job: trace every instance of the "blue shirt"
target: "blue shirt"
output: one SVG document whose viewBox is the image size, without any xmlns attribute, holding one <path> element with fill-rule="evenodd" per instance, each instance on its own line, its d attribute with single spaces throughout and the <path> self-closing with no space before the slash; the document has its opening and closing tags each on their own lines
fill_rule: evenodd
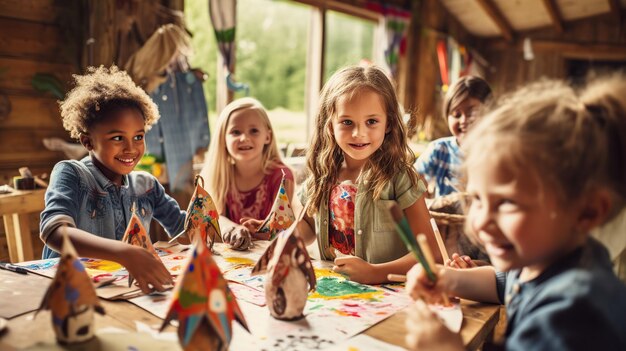
<svg viewBox="0 0 626 351">
<path fill-rule="evenodd" d="M 50 183 L 45 195 L 45 208 L 41 214 L 40 233 L 41 239 L 46 242 L 50 234 L 61 225 L 66 225 L 80 229 L 100 237 L 116 240 L 121 240 L 132 214 L 130 209 L 135 205 L 136 212 L 147 231 L 151 221 L 154 217 L 170 234 L 176 234 L 184 228 L 185 211 L 181 211 L 177 202 L 165 193 L 163 186 L 153 176 L 146 172 L 135 171 L 123 177 L 121 188 L 115 185 L 93 164 L 89 155 L 80 161 L 72 160 L 62 161 L 56 164 L 51 174 Z M 58 257 L 59 254 L 46 245 L 42 254 L 43 259 Z"/>
<path fill-rule="evenodd" d="M 426 150 L 421 154 L 415 163 L 415 167 L 418 172 L 425 177 L 428 184 L 435 182 L 436 187 L 435 192 L 436 197 L 447 195 L 457 191 L 453 188 L 459 186 L 458 177 L 461 161 L 460 149 L 455 137 L 445 137 L 433 141 L 428 145 Z"/>
<path fill-rule="evenodd" d="M 594 239 L 589 239 L 586 244 L 552 265 L 539 276 L 529 282 L 521 282 L 519 278 L 520 270 L 497 274 L 497 286 L 500 299 L 506 302 L 507 319 L 506 342 L 506 350 L 626 350 L 626 286 L 614 275 L 607 250 Z"/>
</svg>

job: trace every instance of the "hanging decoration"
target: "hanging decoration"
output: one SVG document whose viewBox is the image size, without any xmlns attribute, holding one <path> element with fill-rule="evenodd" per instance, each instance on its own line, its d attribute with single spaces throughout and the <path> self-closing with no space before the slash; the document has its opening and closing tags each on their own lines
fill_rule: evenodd
<svg viewBox="0 0 626 351">
<path fill-rule="evenodd" d="M 232 75 L 232 70 L 235 57 L 234 53 L 235 45 L 236 23 L 236 10 L 237 0 L 209 0 L 209 13 L 216 38 L 218 47 L 223 59 L 224 65 L 228 71 L 226 81 L 228 89 L 235 92 L 245 91 L 246 97 L 249 93 L 249 85 L 235 81 Z"/>
<path fill-rule="evenodd" d="M 405 55 L 406 49 L 406 40 L 411 18 L 411 12 L 407 10 L 390 5 L 383 2 L 367 2 L 366 8 L 381 14 L 384 18 L 384 23 L 387 40 L 387 46 L 384 53 L 386 62 L 390 69 L 393 78 L 397 80 L 398 74 L 398 64 L 401 57 Z"/>
</svg>

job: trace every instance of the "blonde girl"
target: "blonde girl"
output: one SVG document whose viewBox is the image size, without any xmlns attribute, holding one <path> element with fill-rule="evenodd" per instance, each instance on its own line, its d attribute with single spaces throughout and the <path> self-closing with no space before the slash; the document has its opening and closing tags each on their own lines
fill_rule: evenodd
<svg viewBox="0 0 626 351">
<path fill-rule="evenodd" d="M 562 82 L 543 82 L 526 87 L 506 99 L 474 127 L 463 144 L 468 192 L 472 198 L 467 217 L 467 228 L 485 248 L 494 266 L 461 270 L 440 266 L 436 285 L 428 284 L 419 265 L 410 270 L 407 287 L 412 296 L 434 301 L 444 291 L 463 298 L 505 304 L 507 312 L 506 350 L 553 350 L 626 349 L 626 288 L 614 274 L 606 248 L 589 236 L 590 231 L 615 216 L 623 208 L 626 197 L 626 81 L 622 75 L 594 82 L 579 95 Z M 415 349 L 463 349 L 461 338 L 450 332 L 421 304 L 407 324 L 409 331 L 408 343 Z"/>
<path fill-rule="evenodd" d="M 282 163 L 275 139 L 275 135 L 266 111 L 262 104 L 256 99 L 245 97 L 234 101 L 227 105 L 219 116 L 216 127 L 217 133 L 211 142 L 201 175 L 207 180 L 207 190 L 213 198 L 220 214 L 220 225 L 225 242 L 230 243 L 234 249 L 247 249 L 251 241 L 251 236 L 269 213 L 279 187 L 284 172 L 286 176 L 287 194 L 292 199 L 294 183 L 292 171 Z"/>
<path fill-rule="evenodd" d="M 366 67 L 347 67 L 335 73 L 322 89 L 316 120 L 316 129 L 307 154 L 307 167 L 308 177 L 300 194 L 301 205 L 306 204 L 306 212 L 296 231 L 309 245 L 317 238 L 321 259 L 334 259 L 334 270 L 347 276 L 352 280 L 364 283 L 381 283 L 386 281 L 389 273 L 404 274 L 415 262 L 396 232 L 394 223 L 388 207 L 395 202 L 402 208 L 414 232 L 427 234 L 432 246 L 437 248 L 429 221 L 430 217 L 424 201 L 425 185 L 413 168 L 414 156 L 407 144 L 407 137 L 394 87 L 383 71 L 376 67 Z M 347 257 L 336 257 L 338 252 Z"/>
</svg>

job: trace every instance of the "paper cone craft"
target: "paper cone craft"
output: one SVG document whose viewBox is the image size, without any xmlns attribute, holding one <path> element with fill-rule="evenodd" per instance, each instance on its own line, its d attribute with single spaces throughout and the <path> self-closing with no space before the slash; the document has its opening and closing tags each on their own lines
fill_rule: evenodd
<svg viewBox="0 0 626 351">
<path fill-rule="evenodd" d="M 185 226 L 183 233 L 187 234 L 191 242 L 195 242 L 195 238 L 199 237 L 202 243 L 212 249 L 214 242 L 222 242 L 220 227 L 218 222 L 219 214 L 212 198 L 203 187 L 204 181 L 202 177 L 198 175 L 195 180 L 196 187 L 188 208 Z"/>
<path fill-rule="evenodd" d="M 133 212 L 131 219 L 125 231 L 122 241 L 132 245 L 141 247 L 147 250 L 160 260 L 159 256 L 153 246 L 149 236 L 142 223 L 138 216 Z M 128 280 L 128 287 L 132 286 L 134 279 L 129 273 Z"/>
<path fill-rule="evenodd" d="M 284 170 L 283 172 L 283 176 L 273 205 L 268 215 L 263 223 L 257 228 L 257 233 L 264 234 L 269 240 L 273 240 L 279 232 L 288 229 L 295 220 L 295 216 L 290 204 L 290 200 L 287 195 L 285 182 L 286 182 Z"/>
<path fill-rule="evenodd" d="M 70 344 L 82 342 L 91 339 L 94 334 L 94 311 L 104 315 L 104 310 L 101 305 L 91 281 L 79 259 L 76 252 L 66 234 L 63 239 L 62 251 L 56 274 L 44 297 L 38 310 L 47 309 L 51 310 L 53 328 L 58 342 L 64 344 Z"/>
<path fill-rule="evenodd" d="M 173 319 L 177 319 L 179 323 L 178 330 L 179 341 L 185 350 L 227 350 L 232 336 L 232 322 L 234 318 L 248 331 L 247 324 L 234 295 L 229 288 L 210 252 L 197 238 L 185 270 L 176 285 L 168 313 L 162 325 L 161 330 Z"/>
<path fill-rule="evenodd" d="M 287 230 L 279 233 L 277 237 L 270 245 L 252 270 L 251 276 L 266 273 L 264 285 L 267 305 L 273 318 L 284 320 L 293 320 L 302 318 L 309 291 L 314 290 L 316 285 L 316 278 L 312 264 L 303 241 L 294 234 L 295 224 Z"/>
</svg>

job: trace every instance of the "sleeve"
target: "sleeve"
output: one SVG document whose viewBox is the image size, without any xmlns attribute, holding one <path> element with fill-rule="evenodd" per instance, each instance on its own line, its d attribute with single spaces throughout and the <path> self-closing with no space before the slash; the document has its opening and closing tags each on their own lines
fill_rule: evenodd
<svg viewBox="0 0 626 351">
<path fill-rule="evenodd" d="M 593 296 L 580 296 L 576 299 L 560 296 L 551 296 L 542 299 L 541 303 L 534 306 L 529 306 L 530 310 L 524 318 L 520 319 L 519 323 L 515 326 L 506 340 L 506 350 L 606 350 L 619 349 L 621 344 L 619 332 L 609 321 L 592 303 Z"/>
<path fill-rule="evenodd" d="M 437 164 L 437 157 L 436 148 L 437 144 L 435 140 L 429 144 L 424 152 L 419 156 L 414 165 L 416 170 L 420 175 L 424 176 L 427 182 L 430 182 L 434 178 L 435 174 L 435 168 Z"/>
<path fill-rule="evenodd" d="M 505 298 L 506 285 L 507 273 L 505 272 L 496 272 L 496 286 L 497 294 L 501 304 L 504 304 Z"/>
<path fill-rule="evenodd" d="M 166 230 L 170 236 L 176 235 L 182 231 L 184 227 L 186 212 L 180 208 L 177 202 L 170 196 L 166 193 L 164 187 L 152 176 L 154 179 L 154 217 Z"/>
<path fill-rule="evenodd" d="M 408 208 L 416 202 L 426 191 L 426 185 L 423 179 L 419 176 L 418 182 L 414 185 L 409 176 L 408 172 L 413 170 L 407 170 L 406 172 L 402 173 L 395 177 L 394 182 L 394 186 L 395 200 L 402 209 Z"/>
<path fill-rule="evenodd" d="M 80 197 L 81 180 L 79 175 L 70 163 L 66 162 L 60 162 L 56 164 L 51 173 L 50 181 L 45 196 L 45 209 L 41 212 L 40 231 L 40 238 L 45 243 L 52 232 L 62 225 L 67 225 L 72 227 L 76 227 L 77 218 L 80 213 L 80 201 L 77 201 Z"/>
</svg>

